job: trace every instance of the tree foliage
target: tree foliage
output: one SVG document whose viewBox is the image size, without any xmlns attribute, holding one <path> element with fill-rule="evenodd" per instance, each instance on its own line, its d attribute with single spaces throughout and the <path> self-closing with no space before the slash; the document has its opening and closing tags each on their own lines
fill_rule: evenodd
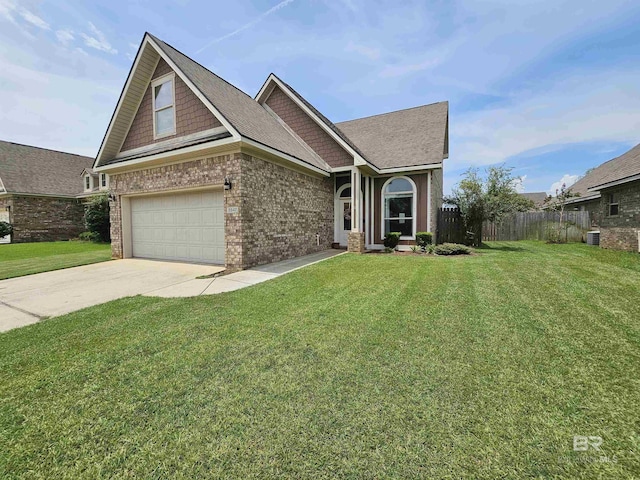
<svg viewBox="0 0 640 480">
<path fill-rule="evenodd" d="M 472 168 L 466 171 L 462 179 L 452 191 L 451 195 L 445 197 L 443 202 L 456 206 L 460 212 L 466 233 L 466 243 L 470 245 L 479 246 L 482 238 L 482 223 L 486 220 L 499 223 L 505 215 L 519 211 L 528 211 L 535 207 L 533 202 L 518 194 L 516 187 L 521 178 L 512 175 L 512 169 L 502 166 L 488 168 L 484 179 L 479 173 L 477 169 Z"/>
<path fill-rule="evenodd" d="M 13 230 L 13 229 L 12 225 L 4 221 L 0 221 L 0 238 L 7 236 L 12 234 Z"/>
<path fill-rule="evenodd" d="M 549 229 L 547 241 L 550 243 L 562 243 L 566 242 L 566 229 L 564 223 L 564 213 L 567 201 L 572 198 L 580 196 L 578 193 L 575 193 L 563 183 L 560 189 L 556 189 L 555 193 L 555 197 L 550 195 L 545 200 L 545 208 L 559 212 L 559 221 Z"/>
<path fill-rule="evenodd" d="M 106 194 L 93 197 L 86 207 L 85 212 L 85 225 L 88 231 L 96 233 L 101 241 L 106 242 L 110 242 L 110 229 L 109 206 L 108 196 Z"/>
</svg>

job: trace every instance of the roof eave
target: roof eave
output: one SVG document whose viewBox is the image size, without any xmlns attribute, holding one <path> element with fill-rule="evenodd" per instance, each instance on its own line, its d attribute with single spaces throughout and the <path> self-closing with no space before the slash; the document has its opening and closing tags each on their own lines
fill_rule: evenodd
<svg viewBox="0 0 640 480">
<path fill-rule="evenodd" d="M 601 189 L 609 188 L 628 183 L 640 180 L 640 173 L 635 175 L 629 176 L 621 179 L 608 182 L 588 188 L 587 190 L 590 191 L 603 190 Z"/>
</svg>

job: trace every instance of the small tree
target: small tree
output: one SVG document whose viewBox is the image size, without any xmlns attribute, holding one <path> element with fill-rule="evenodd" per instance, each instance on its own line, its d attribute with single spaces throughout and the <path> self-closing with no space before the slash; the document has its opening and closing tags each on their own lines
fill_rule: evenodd
<svg viewBox="0 0 640 480">
<path fill-rule="evenodd" d="M 85 225 L 88 231 L 96 233 L 101 241 L 106 242 L 110 242 L 110 228 L 109 205 L 108 196 L 106 194 L 93 197 L 86 207 L 85 212 Z"/>
<path fill-rule="evenodd" d="M 7 222 L 3 221 L 0 221 L 0 238 L 10 235 L 13 233 L 13 229 L 12 225 Z"/>
<path fill-rule="evenodd" d="M 559 221 L 553 224 L 549 230 L 547 242 L 551 243 L 562 243 L 566 242 L 566 234 L 563 238 L 564 220 L 564 214 L 567 201 L 571 198 L 578 197 L 579 193 L 572 193 L 571 188 L 567 188 L 565 183 L 563 183 L 560 189 L 556 189 L 555 193 L 556 193 L 555 197 L 549 195 L 544 201 L 545 208 L 559 212 Z"/>
<path fill-rule="evenodd" d="M 521 178 L 511 175 L 512 169 L 502 166 L 488 168 L 485 180 L 480 176 L 477 169 L 470 169 L 465 172 L 464 177 L 452 191 L 451 195 L 445 197 L 444 202 L 455 206 L 459 209 L 466 235 L 465 244 L 479 246 L 482 238 L 482 225 L 485 220 L 500 222 L 505 215 L 518 211 L 526 211 L 534 208 L 534 203 L 518 194 L 516 186 Z"/>
</svg>

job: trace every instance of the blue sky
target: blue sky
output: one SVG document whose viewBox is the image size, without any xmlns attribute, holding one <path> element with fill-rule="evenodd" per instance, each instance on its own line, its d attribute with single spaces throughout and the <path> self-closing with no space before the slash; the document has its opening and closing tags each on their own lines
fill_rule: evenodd
<svg viewBox="0 0 640 480">
<path fill-rule="evenodd" d="M 555 182 L 575 180 L 589 168 L 618 155 L 640 141 L 640 1 L 415 1 L 329 0 L 141 1 L 70 1 L 0 0 L 0 139 L 8 140 L 95 156 L 144 30 L 152 32 L 253 96 L 272 70 L 294 87 L 334 122 L 445 100 L 450 101 L 450 158 L 445 164 L 445 190 L 449 190 L 468 167 L 506 164 L 523 177 L 523 191 L 553 191 Z"/>
</svg>

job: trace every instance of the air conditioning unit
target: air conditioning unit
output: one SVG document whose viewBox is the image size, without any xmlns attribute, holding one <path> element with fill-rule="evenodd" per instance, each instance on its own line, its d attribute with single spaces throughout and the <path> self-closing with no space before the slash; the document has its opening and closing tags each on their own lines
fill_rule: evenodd
<svg viewBox="0 0 640 480">
<path fill-rule="evenodd" d="M 590 245 L 598 246 L 600 242 L 600 231 L 589 231 L 591 232 L 587 232 L 587 244 Z"/>
</svg>

